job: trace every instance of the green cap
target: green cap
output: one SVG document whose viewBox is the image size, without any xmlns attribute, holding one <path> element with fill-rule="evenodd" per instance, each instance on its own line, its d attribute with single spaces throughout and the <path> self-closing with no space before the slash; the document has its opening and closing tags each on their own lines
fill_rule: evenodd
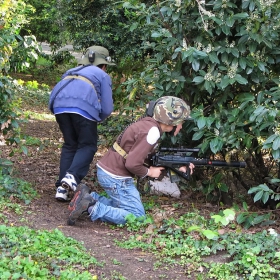
<svg viewBox="0 0 280 280">
<path fill-rule="evenodd" d="M 78 64 L 81 65 L 85 65 L 90 64 L 97 65 L 95 66 L 102 64 L 112 65 L 116 65 L 117 64 L 113 63 L 111 58 L 109 55 L 109 51 L 105 48 L 101 46 L 92 46 L 87 49 L 85 54 L 83 55 L 81 59 L 78 60 Z"/>
<path fill-rule="evenodd" d="M 153 118 L 157 121 L 168 125 L 172 125 L 175 126 L 181 123 L 185 120 L 189 118 L 190 114 L 190 108 L 186 103 L 186 102 L 181 99 L 177 97 L 171 96 L 165 96 L 158 99 L 155 104 Z"/>
</svg>

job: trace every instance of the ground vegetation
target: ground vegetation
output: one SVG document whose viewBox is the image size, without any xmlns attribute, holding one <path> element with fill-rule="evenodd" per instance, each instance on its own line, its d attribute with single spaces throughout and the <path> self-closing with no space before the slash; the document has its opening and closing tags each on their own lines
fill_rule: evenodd
<svg viewBox="0 0 280 280">
<path fill-rule="evenodd" d="M 55 4 L 17 1 L 3 0 L 0 7 L 3 16 L 0 23 L 0 96 L 1 154 L 0 163 L 1 221 L 1 266 L 3 279 L 74 279 L 91 279 L 95 277 L 103 279 L 191 279 L 279 279 L 279 273 L 279 155 L 279 62 L 279 4 L 275 1 L 174 1 L 129 1 L 116 4 L 110 1 L 100 1 L 98 7 L 93 7 L 97 17 L 90 17 L 90 11 L 82 22 L 82 12 L 89 11 L 93 2 L 71 2 L 60 19 L 66 36 L 83 49 L 89 44 L 105 44 L 116 57 L 119 67 L 111 72 L 114 83 L 116 112 L 100 126 L 100 148 L 85 180 L 92 190 L 100 190 L 95 179 L 95 162 L 110 146 L 113 140 L 126 125 L 143 113 L 147 101 L 170 93 L 184 98 L 192 107 L 192 121 L 184 123 L 184 133 L 179 137 L 170 139 L 173 147 L 184 146 L 199 147 L 202 154 L 213 158 L 245 160 L 248 168 L 242 170 L 198 169 L 192 180 L 180 183 L 182 194 L 180 200 L 143 192 L 142 196 L 148 219 L 140 221 L 130 216 L 125 227 L 97 223 L 93 224 L 85 217 L 77 227 L 68 227 L 64 224 L 68 214 L 67 206 L 54 201 L 54 183 L 58 166 L 61 136 L 52 116 L 47 109 L 48 93 L 64 71 L 76 63 L 69 55 L 43 55 L 33 32 L 39 33 L 28 19 L 40 9 L 44 13 Z M 50 246 L 57 240 L 63 240 L 65 235 L 71 238 L 64 241 L 70 245 L 55 254 Z M 52 43 L 57 34 L 54 28 L 50 36 Z M 84 242 L 85 249 L 72 238 Z M 92 30 L 90 38 L 84 35 Z M 34 16 L 39 23 L 41 18 Z M 82 38 L 90 39 L 83 43 Z"/>
</svg>

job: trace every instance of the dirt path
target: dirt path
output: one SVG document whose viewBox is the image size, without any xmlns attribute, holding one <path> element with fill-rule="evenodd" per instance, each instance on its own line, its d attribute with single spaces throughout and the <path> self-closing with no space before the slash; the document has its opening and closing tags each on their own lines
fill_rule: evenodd
<svg viewBox="0 0 280 280">
<path fill-rule="evenodd" d="M 157 260 L 155 256 L 137 249 L 131 250 L 122 249 L 115 245 L 115 240 L 121 240 L 125 237 L 128 238 L 130 233 L 124 229 L 110 227 L 110 226 L 100 222 L 93 223 L 86 217 L 78 221 L 75 226 L 67 226 L 66 224 L 68 213 L 68 203 L 63 203 L 56 201 L 54 197 L 55 193 L 54 183 L 58 172 L 59 159 L 61 142 L 61 135 L 57 125 L 54 121 L 39 121 L 31 120 L 23 129 L 24 134 L 34 137 L 39 138 L 43 141 L 49 141 L 45 148 L 40 152 L 37 147 L 33 146 L 29 148 L 29 156 L 15 156 L 10 158 L 14 163 L 17 172 L 16 176 L 32 183 L 35 187 L 40 196 L 29 205 L 24 207 L 25 210 L 23 216 L 19 217 L 10 216 L 8 220 L 16 225 L 25 225 L 35 229 L 59 229 L 66 235 L 84 243 L 85 246 L 88 250 L 99 262 L 104 263 L 103 267 L 97 268 L 98 279 L 125 279 L 129 280 L 164 279 L 191 279 L 186 276 L 182 268 L 178 267 L 173 267 L 154 269 L 154 265 Z M 93 180 L 94 161 L 91 170 L 85 181 L 93 191 L 97 189 Z M 9 149 L 4 145 L 3 150 L 2 157 L 8 157 Z M 24 217 L 24 223 L 20 222 Z M 96 156 L 100 156 L 100 151 Z"/>
</svg>

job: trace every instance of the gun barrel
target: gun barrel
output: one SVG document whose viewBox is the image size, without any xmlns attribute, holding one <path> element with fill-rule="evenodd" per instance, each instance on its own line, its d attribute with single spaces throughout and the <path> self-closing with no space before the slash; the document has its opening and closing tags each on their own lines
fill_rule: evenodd
<svg viewBox="0 0 280 280">
<path fill-rule="evenodd" d="M 208 165 L 217 166 L 225 166 L 232 167 L 245 168 L 246 166 L 246 162 L 242 161 L 241 162 L 237 161 L 225 162 L 227 161 L 213 161 L 209 160 L 208 163 Z"/>
</svg>

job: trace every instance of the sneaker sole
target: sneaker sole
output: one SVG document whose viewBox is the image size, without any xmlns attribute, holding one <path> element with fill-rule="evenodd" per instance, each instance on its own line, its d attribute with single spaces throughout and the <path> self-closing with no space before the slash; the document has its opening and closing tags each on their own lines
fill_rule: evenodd
<svg viewBox="0 0 280 280">
<path fill-rule="evenodd" d="M 76 192 L 73 198 L 70 203 L 68 208 L 71 212 L 68 219 L 67 224 L 72 226 L 73 225 L 75 224 L 76 219 L 77 219 L 83 214 L 76 215 L 78 214 L 74 212 L 77 211 L 82 213 L 82 212 L 87 210 L 87 206 L 89 205 L 82 205 L 78 208 L 77 209 L 77 204 L 81 201 L 85 194 L 90 193 L 90 192 L 89 188 L 85 185 L 82 185 L 80 189 Z"/>
<path fill-rule="evenodd" d="M 70 200 L 71 200 L 69 196 L 69 191 L 66 191 L 66 193 L 58 192 L 57 193 L 56 192 L 55 199 L 62 202 L 66 202 Z"/>
<path fill-rule="evenodd" d="M 56 197 L 56 200 L 62 202 L 68 202 L 69 200 L 70 199 L 65 199 L 61 197 Z"/>
</svg>

